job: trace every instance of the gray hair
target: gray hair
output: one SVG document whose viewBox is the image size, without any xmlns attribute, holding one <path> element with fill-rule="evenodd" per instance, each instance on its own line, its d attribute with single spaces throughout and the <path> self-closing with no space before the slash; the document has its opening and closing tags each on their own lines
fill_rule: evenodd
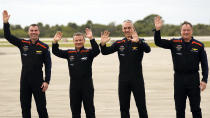
<svg viewBox="0 0 210 118">
<path fill-rule="evenodd" d="M 84 41 L 85 39 L 85 35 L 84 34 L 80 32 L 77 32 L 73 34 L 73 40 L 75 36 L 83 36 Z"/>
<path fill-rule="evenodd" d="M 124 25 L 124 23 L 131 23 L 134 29 L 134 25 L 132 21 L 133 20 L 126 19 L 128 20 L 124 20 L 122 24 L 122 29 Z"/>
<path fill-rule="evenodd" d="M 128 20 L 124 20 L 123 23 L 132 23 L 133 24 L 132 20 L 126 19 Z"/>
</svg>

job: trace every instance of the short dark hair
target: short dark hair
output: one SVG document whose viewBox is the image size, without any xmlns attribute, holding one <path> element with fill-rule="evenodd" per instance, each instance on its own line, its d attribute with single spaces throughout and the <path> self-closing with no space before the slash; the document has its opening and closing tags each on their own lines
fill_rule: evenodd
<svg viewBox="0 0 210 118">
<path fill-rule="evenodd" d="M 83 36 L 84 41 L 85 39 L 85 38 L 84 34 L 80 32 L 77 32 L 73 34 L 73 38 L 74 40 L 74 36 Z"/>
<path fill-rule="evenodd" d="M 186 21 L 185 21 L 181 24 L 181 28 L 183 25 L 190 25 L 191 29 L 192 28 L 192 24 L 190 22 Z"/>
<path fill-rule="evenodd" d="M 32 24 L 28 27 L 28 31 L 30 27 L 34 27 L 37 26 L 39 30 L 39 26 L 36 24 Z"/>
<path fill-rule="evenodd" d="M 29 26 L 35 26 L 40 27 L 36 24 L 32 24 Z"/>
</svg>

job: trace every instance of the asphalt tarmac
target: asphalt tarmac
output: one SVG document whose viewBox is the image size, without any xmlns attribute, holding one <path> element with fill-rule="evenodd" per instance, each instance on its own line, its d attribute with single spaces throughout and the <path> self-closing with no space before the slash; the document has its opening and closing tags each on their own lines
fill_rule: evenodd
<svg viewBox="0 0 210 118">
<path fill-rule="evenodd" d="M 143 72 L 145 84 L 146 93 L 146 97 L 147 107 L 149 118 L 175 118 L 175 110 L 173 94 L 173 67 L 172 63 L 171 54 L 169 50 L 158 48 L 152 48 L 152 51 L 149 53 L 144 55 L 143 62 Z M 93 77 L 95 90 L 94 103 L 95 101 L 96 117 L 99 118 L 120 118 L 120 111 L 118 97 L 118 83 L 119 63 L 117 53 L 113 53 L 115 54 L 104 56 L 100 54 L 100 55 L 94 59 L 93 66 Z M 20 81 L 21 63 L 19 51 L 16 47 L 2 47 L 0 50 L 0 118 L 21 118 L 21 111 L 19 95 Z M 68 71 L 67 60 L 59 58 L 52 55 L 52 76 L 50 85 L 46 94 L 47 96 L 47 107 L 50 118 L 71 118 L 71 112 L 69 104 L 69 76 Z M 210 118 L 210 111 L 209 113 L 210 105 L 210 88 L 208 84 L 206 89 L 201 95 L 202 100 L 201 102 L 201 106 L 203 114 L 203 118 Z M 136 107 L 135 102 L 132 94 L 131 101 L 131 106 L 130 110 L 131 118 L 138 118 L 138 113 Z M 32 118 L 37 118 L 38 114 L 36 110 L 36 105 L 34 104 L 34 100 L 32 100 Z M 189 106 L 189 103 L 187 99 L 186 118 L 192 118 Z M 210 62 L 210 48 L 206 48 L 207 53 L 208 57 L 208 62 Z M 82 118 L 85 118 L 85 113 L 82 107 Z"/>
</svg>

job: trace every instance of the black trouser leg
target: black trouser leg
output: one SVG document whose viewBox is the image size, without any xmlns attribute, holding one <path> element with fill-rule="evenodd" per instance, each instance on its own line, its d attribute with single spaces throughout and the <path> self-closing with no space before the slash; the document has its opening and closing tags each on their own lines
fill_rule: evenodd
<svg viewBox="0 0 210 118">
<path fill-rule="evenodd" d="M 194 118 L 202 118 L 201 110 L 200 105 L 200 98 L 201 100 L 200 95 L 200 88 L 198 87 L 197 89 L 195 88 L 189 91 L 188 97 L 189 97 L 190 104 L 191 110 L 193 117 Z"/>
<path fill-rule="evenodd" d="M 181 75 L 175 74 L 174 77 L 175 81 L 174 79 L 174 98 L 175 102 L 176 114 L 176 118 L 185 118 L 185 114 L 186 102 L 186 98 L 187 98 L 185 86 L 184 81 L 185 78 Z"/>
<path fill-rule="evenodd" d="M 28 85 L 27 81 L 23 80 L 21 80 L 20 87 L 20 99 L 22 111 L 22 117 L 25 118 L 31 118 L 31 103 L 32 95 L 32 91 L 29 84 Z"/>
<path fill-rule="evenodd" d="M 119 88 L 118 90 L 119 94 L 118 92 L 119 96 L 120 108 L 121 114 L 121 118 L 130 118 L 130 114 L 129 111 L 130 107 L 130 103 L 131 89 L 128 82 L 127 81 L 125 82 L 119 82 Z"/>
<path fill-rule="evenodd" d="M 81 91 L 79 89 L 75 88 L 70 88 L 70 105 L 72 113 L 72 118 L 81 118 L 81 108 L 82 98 Z"/>
<path fill-rule="evenodd" d="M 192 74 L 188 79 L 189 79 L 190 87 L 189 85 L 188 95 L 190 103 L 191 110 L 193 117 L 194 118 L 202 118 L 202 115 L 200 106 L 201 98 L 200 93 L 200 89 L 199 85 L 200 85 L 199 73 L 194 73 L 196 74 Z M 190 82 L 191 81 L 193 82 Z"/>
<path fill-rule="evenodd" d="M 148 118 L 147 110 L 146 106 L 145 93 L 145 89 L 143 80 L 140 80 L 141 79 L 143 78 L 139 78 L 139 80 L 137 80 L 133 80 L 132 83 L 132 88 L 131 86 L 133 93 L 136 103 L 137 108 L 139 113 L 139 117 L 142 118 Z"/>
<path fill-rule="evenodd" d="M 33 90 L 33 94 L 35 101 L 38 113 L 39 114 L 39 118 L 48 118 L 48 114 L 46 106 L 46 99 L 45 92 L 42 92 L 41 85 L 41 84 L 37 86 L 34 86 Z"/>
<path fill-rule="evenodd" d="M 82 98 L 84 107 L 86 114 L 86 118 L 95 118 L 95 113 L 94 100 L 93 102 L 94 98 L 94 91 L 93 87 L 89 88 L 83 88 Z"/>
</svg>

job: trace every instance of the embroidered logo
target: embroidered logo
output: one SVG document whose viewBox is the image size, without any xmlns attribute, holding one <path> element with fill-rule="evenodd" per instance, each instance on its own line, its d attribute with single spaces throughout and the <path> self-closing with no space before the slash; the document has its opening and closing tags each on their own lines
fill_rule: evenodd
<svg viewBox="0 0 210 118">
<path fill-rule="evenodd" d="M 198 49 L 196 48 L 192 48 L 191 51 L 194 52 L 198 52 Z"/>
<path fill-rule="evenodd" d="M 70 66 L 74 66 L 74 64 L 70 64 Z"/>
<path fill-rule="evenodd" d="M 121 52 L 124 51 L 125 47 L 124 46 L 120 46 L 119 49 Z"/>
<path fill-rule="evenodd" d="M 176 54 L 181 56 L 183 54 L 181 53 L 176 53 Z"/>
<path fill-rule="evenodd" d="M 29 50 L 29 46 L 24 46 L 23 48 L 23 52 L 24 50 L 25 52 Z"/>
<path fill-rule="evenodd" d="M 69 58 L 71 62 L 72 61 L 75 59 L 74 56 L 70 56 Z"/>
<path fill-rule="evenodd" d="M 177 45 L 176 48 L 177 51 L 181 51 L 182 47 L 182 45 Z"/>
<path fill-rule="evenodd" d="M 24 53 L 21 55 L 26 56 L 28 55 Z"/>
<path fill-rule="evenodd" d="M 42 51 L 41 50 L 37 50 L 36 53 L 37 54 L 42 54 Z"/>
<path fill-rule="evenodd" d="M 84 61 L 88 59 L 88 57 L 82 57 L 81 60 Z"/>
<path fill-rule="evenodd" d="M 137 50 L 138 47 L 132 47 L 133 50 Z"/>
</svg>

